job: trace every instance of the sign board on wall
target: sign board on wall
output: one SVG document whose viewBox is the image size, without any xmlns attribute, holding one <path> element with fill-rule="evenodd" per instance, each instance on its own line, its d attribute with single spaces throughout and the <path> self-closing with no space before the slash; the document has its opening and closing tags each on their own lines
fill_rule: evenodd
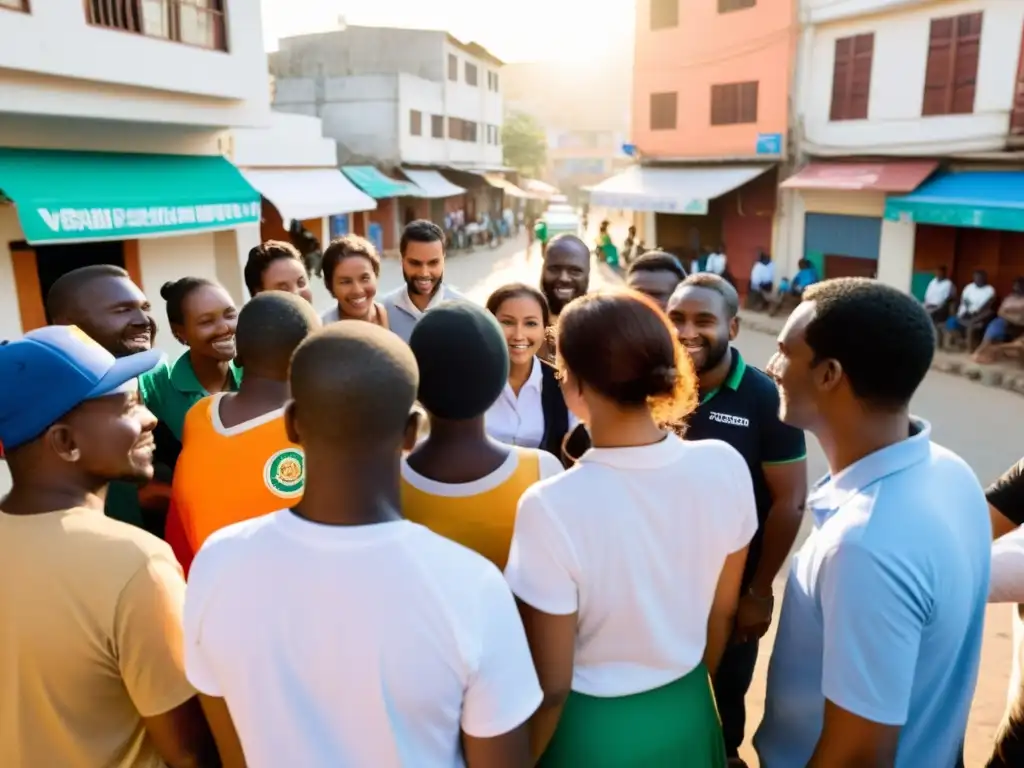
<svg viewBox="0 0 1024 768">
<path fill-rule="evenodd" d="M 756 155 L 782 155 L 782 133 L 759 133 L 757 137 L 756 150 Z"/>
</svg>

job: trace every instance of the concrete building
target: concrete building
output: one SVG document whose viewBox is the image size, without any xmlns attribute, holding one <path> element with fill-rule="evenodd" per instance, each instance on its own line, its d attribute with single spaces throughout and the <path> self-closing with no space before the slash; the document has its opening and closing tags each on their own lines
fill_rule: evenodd
<svg viewBox="0 0 1024 768">
<path fill-rule="evenodd" d="M 639 235 L 649 247 L 656 244 L 690 262 L 705 249 L 725 248 L 729 271 L 741 291 L 746 288 L 758 250 L 772 250 L 776 215 L 777 164 L 786 158 L 791 65 L 796 42 L 795 1 L 758 2 L 754 0 L 641 0 L 637 5 L 632 120 L 632 138 L 640 164 L 591 188 L 592 204 L 635 211 Z"/>
<path fill-rule="evenodd" d="M 337 141 L 340 166 L 378 166 L 391 171 L 405 165 L 434 175 L 404 192 L 395 188 L 383 174 L 370 180 L 374 189 L 363 187 L 370 195 L 379 189 L 388 197 L 378 198 L 378 207 L 370 219 L 380 229 L 383 248 L 394 248 L 400 222 L 422 206 L 414 200 L 450 198 L 466 190 L 454 191 L 436 171 L 447 167 L 484 172 L 502 170 L 501 130 L 503 118 L 501 61 L 481 46 L 462 42 L 442 31 L 349 26 L 332 32 L 281 39 L 279 50 L 270 56 L 270 68 L 274 81 L 274 108 L 280 111 L 319 117 L 323 122 L 325 135 Z M 461 206 L 455 198 L 434 212 L 443 216 L 445 208 Z M 369 172 L 364 168 L 356 174 L 363 179 Z"/>
<path fill-rule="evenodd" d="M 623 153 L 623 145 L 630 142 L 630 125 L 632 74 L 632 39 L 621 38 L 598 58 L 570 64 L 559 62 L 535 62 L 506 64 L 502 71 L 506 114 L 520 112 L 530 115 L 545 129 L 547 137 L 547 164 L 543 178 L 573 198 L 582 187 L 594 184 L 626 168 L 632 161 Z"/>
<path fill-rule="evenodd" d="M 263 126 L 270 116 L 259 4 L 243 0 L 203 3 L 167 0 L 161 4 L 2 0 L 0 4 L 0 338 L 11 338 L 47 322 L 42 300 L 56 277 L 85 263 L 108 262 L 124 266 L 152 300 L 158 322 L 167 325 L 158 290 L 164 281 L 190 274 L 219 279 L 239 301 L 244 297 L 240 262 L 259 239 L 260 198 L 229 161 L 233 150 L 229 128 Z M 178 346 L 165 326 L 157 341 L 171 352 Z"/>
<path fill-rule="evenodd" d="M 985 268 L 1002 296 L 1024 268 L 1024 116 L 1024 3 L 999 0 L 857 0 L 838 4 L 831 0 L 803 0 L 796 83 L 794 127 L 801 171 L 782 183 L 784 274 L 794 272 L 797 258 L 810 258 L 823 276 L 870 275 L 921 296 L 936 267 L 946 265 L 959 288 L 968 283 L 975 268 Z"/>
</svg>

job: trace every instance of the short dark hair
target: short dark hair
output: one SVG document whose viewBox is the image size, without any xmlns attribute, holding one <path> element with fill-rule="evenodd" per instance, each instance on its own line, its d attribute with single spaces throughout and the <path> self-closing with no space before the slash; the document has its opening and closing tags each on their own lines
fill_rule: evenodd
<svg viewBox="0 0 1024 768">
<path fill-rule="evenodd" d="M 269 240 L 249 250 L 246 264 L 243 271 L 244 281 L 250 296 L 255 296 L 262 291 L 262 278 L 269 266 L 275 261 L 282 259 L 293 259 L 300 263 L 305 270 L 306 266 L 298 249 L 290 243 L 276 240 Z"/>
<path fill-rule="evenodd" d="M 129 273 L 124 269 L 118 266 L 109 264 L 97 264 L 79 268 L 66 273 L 57 278 L 51 286 L 46 296 L 45 307 L 46 314 L 51 322 L 70 313 L 77 294 L 89 283 L 100 278 L 130 279 Z"/>
<path fill-rule="evenodd" d="M 626 407 L 650 404 L 655 417 L 663 423 L 676 423 L 695 410 L 697 386 L 694 370 L 688 356 L 681 348 L 667 318 L 649 298 L 636 292 L 621 290 L 585 295 L 570 303 L 559 319 L 557 337 L 558 363 L 580 381 L 614 402 Z"/>
<path fill-rule="evenodd" d="M 379 277 L 381 266 L 380 256 L 372 242 L 358 235 L 350 234 L 332 240 L 323 253 L 321 264 L 322 274 L 328 291 L 332 290 L 333 276 L 337 267 L 343 260 L 353 257 L 362 257 L 369 261 L 375 275 Z"/>
<path fill-rule="evenodd" d="M 528 298 L 536 301 L 541 310 L 542 321 L 545 328 L 550 327 L 550 308 L 546 299 L 542 292 L 535 287 L 524 283 L 511 283 L 500 287 L 490 294 L 485 304 L 486 308 L 491 314 L 496 316 L 502 305 L 509 300 L 519 298 Z"/>
<path fill-rule="evenodd" d="M 643 271 L 648 272 L 668 271 L 676 275 L 681 281 L 686 279 L 687 273 L 677 257 L 667 252 L 660 250 L 653 250 L 645 252 L 633 260 L 628 267 L 627 276 Z"/>
<path fill-rule="evenodd" d="M 419 219 L 411 222 L 404 227 L 400 240 L 400 253 L 404 256 L 409 242 L 429 243 L 440 242 L 444 250 L 445 238 L 443 229 L 429 220 Z"/>
<path fill-rule="evenodd" d="M 183 304 L 192 293 L 200 288 L 218 285 L 214 281 L 204 278 L 192 276 L 187 276 L 174 281 L 165 282 L 159 291 L 166 304 L 166 312 L 169 323 L 173 325 L 180 325 L 184 323 Z"/>
<path fill-rule="evenodd" d="M 311 333 L 322 326 L 319 317 L 309 302 L 294 294 L 274 290 L 261 292 L 244 305 L 238 316 L 236 332 L 236 347 L 238 356 L 248 374 L 257 373 L 270 378 L 285 379 L 291 358 L 299 344 Z"/>
<path fill-rule="evenodd" d="M 298 346 L 292 358 L 289 378 L 296 418 L 306 434 L 356 450 L 365 450 L 366 445 L 397 449 L 404 438 L 407 424 L 415 400 L 418 381 L 417 364 L 410 349 L 397 335 L 372 323 L 353 321 L 336 323 L 313 333 Z"/>
<path fill-rule="evenodd" d="M 468 420 L 482 416 L 499 397 L 508 379 L 509 371 L 508 349 L 504 334 L 493 315 L 471 301 L 446 301 L 427 311 L 414 327 L 409 343 L 420 369 L 419 401 L 431 416 L 452 420 Z"/>
<path fill-rule="evenodd" d="M 700 272 L 687 276 L 677 288 L 678 291 L 685 287 L 693 287 L 707 289 L 719 294 L 722 298 L 730 320 L 738 315 L 740 304 L 739 296 L 734 286 L 722 277 L 714 273 Z"/>
<path fill-rule="evenodd" d="M 805 338 L 817 361 L 834 359 L 841 365 L 854 393 L 858 398 L 882 408 L 901 408 L 907 405 L 931 366 L 935 349 L 935 331 L 930 316 L 913 297 L 897 289 L 869 278 L 838 278 L 821 282 L 807 288 L 803 295 L 804 302 L 814 302 L 815 311 L 805 330 Z"/>
</svg>

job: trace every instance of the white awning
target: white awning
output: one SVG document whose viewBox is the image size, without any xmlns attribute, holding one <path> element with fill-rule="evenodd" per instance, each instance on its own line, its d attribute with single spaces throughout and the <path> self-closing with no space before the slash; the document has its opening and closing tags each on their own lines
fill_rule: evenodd
<svg viewBox="0 0 1024 768">
<path fill-rule="evenodd" d="M 681 167 L 675 168 L 631 166 L 623 172 L 588 188 L 591 204 L 603 207 L 662 213 L 706 215 L 710 201 L 750 181 L 768 170 L 770 165 L 750 166 Z"/>
<path fill-rule="evenodd" d="M 276 207 L 282 218 L 287 220 L 296 219 L 301 220 L 374 209 L 378 206 L 375 200 L 360 190 L 338 169 L 320 168 L 295 168 L 291 169 L 240 169 L 246 180 Z"/>
<path fill-rule="evenodd" d="M 463 194 L 467 191 L 451 182 L 436 171 L 430 170 L 413 170 L 402 168 L 402 172 L 406 177 L 423 191 L 420 197 L 431 199 L 445 198 Z"/>
</svg>

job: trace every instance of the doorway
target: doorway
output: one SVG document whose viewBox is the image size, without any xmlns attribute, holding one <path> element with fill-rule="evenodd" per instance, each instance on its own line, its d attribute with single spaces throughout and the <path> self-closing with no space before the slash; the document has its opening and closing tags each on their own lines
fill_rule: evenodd
<svg viewBox="0 0 1024 768">
<path fill-rule="evenodd" d="M 98 242 L 38 246 L 35 248 L 36 270 L 38 276 L 40 293 L 45 305 L 45 298 L 56 280 L 69 272 L 83 267 L 104 264 L 114 265 L 122 268 L 126 267 L 123 241 L 102 241 Z M 51 322 L 52 318 L 47 317 L 47 321 Z"/>
</svg>

